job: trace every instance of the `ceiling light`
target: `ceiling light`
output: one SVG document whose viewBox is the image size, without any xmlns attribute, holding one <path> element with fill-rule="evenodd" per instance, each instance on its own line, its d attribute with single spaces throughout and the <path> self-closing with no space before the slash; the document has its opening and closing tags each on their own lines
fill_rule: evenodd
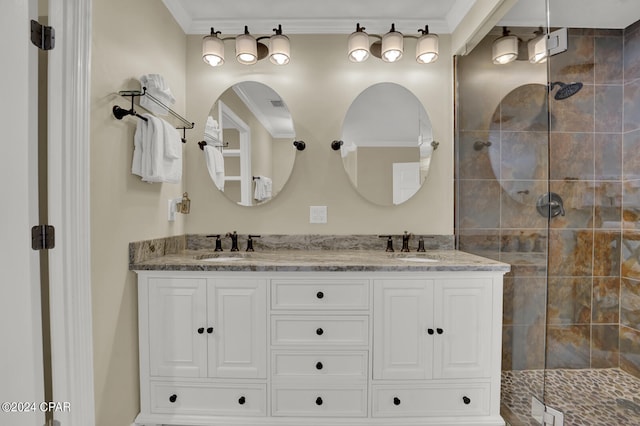
<svg viewBox="0 0 640 426">
<path fill-rule="evenodd" d="M 236 38 L 236 59 L 241 63 L 247 65 L 256 64 L 258 56 L 257 53 L 257 44 L 256 39 L 252 36 L 250 34 L 246 25 L 245 27 L 244 34 L 238 35 Z"/>
<path fill-rule="evenodd" d="M 221 66 L 224 62 L 224 44 L 222 39 L 218 38 L 218 34 L 220 34 L 220 31 L 214 31 L 214 28 L 211 28 L 211 34 L 203 38 L 202 51 L 202 57 L 204 61 L 208 64 L 212 66 Z"/>
<path fill-rule="evenodd" d="M 282 26 L 278 24 L 278 28 L 272 30 L 276 33 L 270 37 L 270 61 L 277 65 L 285 65 L 289 63 L 290 59 L 290 47 L 289 38 L 282 34 Z"/>
<path fill-rule="evenodd" d="M 547 44 L 547 37 L 544 33 L 541 27 L 533 34 L 537 35 L 535 37 L 528 41 L 528 54 L 529 62 L 534 64 L 543 63 L 546 61 L 548 55 Z"/>
<path fill-rule="evenodd" d="M 423 64 L 432 63 L 438 59 L 439 51 L 439 39 L 437 35 L 433 34 L 429 34 L 428 26 L 425 26 L 424 30 L 420 29 L 418 30 L 422 35 L 418 39 L 416 46 L 416 62 Z"/>
<path fill-rule="evenodd" d="M 370 52 L 369 47 L 369 39 L 368 34 L 364 32 L 365 28 L 360 26 L 359 22 L 356 27 L 356 31 L 352 33 L 349 37 L 348 42 L 348 55 L 349 59 L 353 62 L 362 62 L 366 60 L 369 56 Z"/>
<path fill-rule="evenodd" d="M 390 31 L 382 37 L 382 45 L 381 56 L 383 61 L 388 62 L 395 62 L 402 58 L 403 50 L 403 35 L 395 30 L 395 26 L 396 25 L 392 24 Z"/>
<path fill-rule="evenodd" d="M 492 59 L 494 64 L 499 64 L 501 65 L 509 63 L 517 59 L 518 53 L 518 37 L 509 34 L 507 27 L 503 27 L 503 36 L 495 40 L 492 47 Z"/>
</svg>

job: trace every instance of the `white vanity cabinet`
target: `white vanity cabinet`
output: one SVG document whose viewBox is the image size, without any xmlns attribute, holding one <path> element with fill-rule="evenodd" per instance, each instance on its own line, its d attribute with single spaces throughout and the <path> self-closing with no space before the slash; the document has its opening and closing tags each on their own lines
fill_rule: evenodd
<svg viewBox="0 0 640 426">
<path fill-rule="evenodd" d="M 482 425 L 505 425 L 499 414 L 503 271 L 330 272 L 176 271 L 138 271 L 140 344 L 141 410 L 135 425 L 213 425 L 327 426 L 336 424 L 353 426 Z"/>
</svg>

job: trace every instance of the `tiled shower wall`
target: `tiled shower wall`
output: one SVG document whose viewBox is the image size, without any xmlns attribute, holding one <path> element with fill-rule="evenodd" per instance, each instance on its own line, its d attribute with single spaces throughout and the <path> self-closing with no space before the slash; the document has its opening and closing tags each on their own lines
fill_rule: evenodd
<svg viewBox="0 0 640 426">
<path fill-rule="evenodd" d="M 640 249 L 640 128 L 640 25 L 636 24 L 624 30 L 569 30 L 569 50 L 550 59 L 550 81 L 583 82 L 583 89 L 569 99 L 557 100 L 550 96 L 547 115 L 546 85 L 547 65 L 533 65 L 521 60 L 505 66 L 494 66 L 490 60 L 491 43 L 498 35 L 490 34 L 469 56 L 458 58 L 457 228 L 460 248 L 510 263 L 513 271 L 505 278 L 503 348 L 503 370 L 551 368 L 622 367 L 640 377 L 640 267 L 638 260 Z M 549 190 L 562 195 L 566 213 L 549 221 L 549 280 L 546 284 L 547 223 L 535 208 L 537 198 Z M 518 29 L 523 40 L 531 38 L 532 29 Z"/>
</svg>

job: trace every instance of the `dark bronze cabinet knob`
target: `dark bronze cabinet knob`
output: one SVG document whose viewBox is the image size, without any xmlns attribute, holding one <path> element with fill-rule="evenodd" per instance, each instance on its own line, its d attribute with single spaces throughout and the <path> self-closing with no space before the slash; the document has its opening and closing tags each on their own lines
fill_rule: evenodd
<svg viewBox="0 0 640 426">
<path fill-rule="evenodd" d="M 394 397 L 393 400 L 393 404 L 397 406 L 401 404 L 401 400 L 397 397 Z"/>
<path fill-rule="evenodd" d="M 323 363 L 321 362 L 317 362 L 315 366 L 317 370 L 322 370 L 323 368 Z"/>
<path fill-rule="evenodd" d="M 203 334 L 204 332 L 204 327 L 201 327 L 197 329 L 198 334 Z"/>
<path fill-rule="evenodd" d="M 463 396 L 463 401 L 465 405 L 466 405 L 470 404 L 471 400 L 467 396 Z"/>
<path fill-rule="evenodd" d="M 244 405 L 246 401 L 246 400 L 244 396 L 241 396 L 238 401 L 238 402 L 240 405 Z"/>
<path fill-rule="evenodd" d="M 177 399 L 177 395 L 176 394 L 172 394 L 169 398 L 169 400 L 171 403 L 175 403 Z"/>
<path fill-rule="evenodd" d="M 428 328 L 427 331 L 429 335 L 433 335 L 434 334 L 434 330 L 432 328 Z"/>
<path fill-rule="evenodd" d="M 317 397 L 316 402 L 315 400 L 316 405 L 321 406 L 323 403 L 323 401 L 321 397 Z"/>
<path fill-rule="evenodd" d="M 213 327 L 208 327 L 207 329 L 207 333 L 210 334 L 212 334 L 214 330 Z"/>
<path fill-rule="evenodd" d="M 318 291 L 316 295 L 317 298 L 319 299 L 323 299 L 324 295 L 325 294 L 321 291 Z"/>
<path fill-rule="evenodd" d="M 316 331 L 316 334 L 319 336 L 323 335 L 324 332 L 322 328 L 318 328 Z"/>
<path fill-rule="evenodd" d="M 443 335 L 443 329 L 441 328 L 437 328 L 436 330 L 437 334 L 441 335 L 442 333 Z"/>
</svg>

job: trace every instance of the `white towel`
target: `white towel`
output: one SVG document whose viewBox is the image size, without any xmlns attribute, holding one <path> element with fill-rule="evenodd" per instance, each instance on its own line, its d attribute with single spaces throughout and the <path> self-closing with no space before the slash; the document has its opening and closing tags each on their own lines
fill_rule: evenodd
<svg viewBox="0 0 640 426">
<path fill-rule="evenodd" d="M 272 179 L 268 177 L 264 176 L 259 176 L 255 179 L 255 183 L 254 198 L 258 201 L 266 201 L 272 197 Z"/>
<path fill-rule="evenodd" d="M 175 99 L 170 89 L 166 83 L 162 75 L 158 74 L 147 74 L 140 77 L 140 82 L 142 87 L 146 87 L 147 92 L 164 104 L 169 107 L 175 103 Z M 140 99 L 140 105 L 149 111 L 159 115 L 165 115 L 168 113 L 168 109 L 159 104 L 150 98 L 143 95 Z"/>
<path fill-rule="evenodd" d="M 158 182 L 179 183 L 182 175 L 182 148 L 178 132 L 169 123 L 150 114 L 142 114 L 148 121 L 140 120 L 137 126 L 134 138 L 134 149 L 132 169 L 132 173 L 141 177 L 144 182 Z M 167 146 L 172 152 L 167 156 Z"/>
<path fill-rule="evenodd" d="M 224 158 L 221 151 L 217 148 L 206 144 L 203 148 L 207 167 L 210 176 L 215 185 L 220 191 L 224 191 L 225 178 L 224 165 Z"/>
<path fill-rule="evenodd" d="M 138 119 L 136 129 L 134 137 L 134 146 L 132 166 L 132 173 L 138 176 L 143 177 L 143 144 L 147 137 L 148 127 L 148 122 L 144 120 Z M 146 119 L 149 114 L 142 114 Z"/>
<path fill-rule="evenodd" d="M 342 158 L 346 157 L 352 152 L 353 152 L 357 151 L 357 147 L 355 143 L 351 142 L 343 142 L 343 143 L 340 148 L 341 148 L 341 156 Z"/>
<path fill-rule="evenodd" d="M 205 125 L 205 134 L 204 139 L 209 145 L 216 146 L 222 146 L 222 142 L 220 139 L 220 131 L 219 127 L 218 122 L 209 116 Z"/>
</svg>

